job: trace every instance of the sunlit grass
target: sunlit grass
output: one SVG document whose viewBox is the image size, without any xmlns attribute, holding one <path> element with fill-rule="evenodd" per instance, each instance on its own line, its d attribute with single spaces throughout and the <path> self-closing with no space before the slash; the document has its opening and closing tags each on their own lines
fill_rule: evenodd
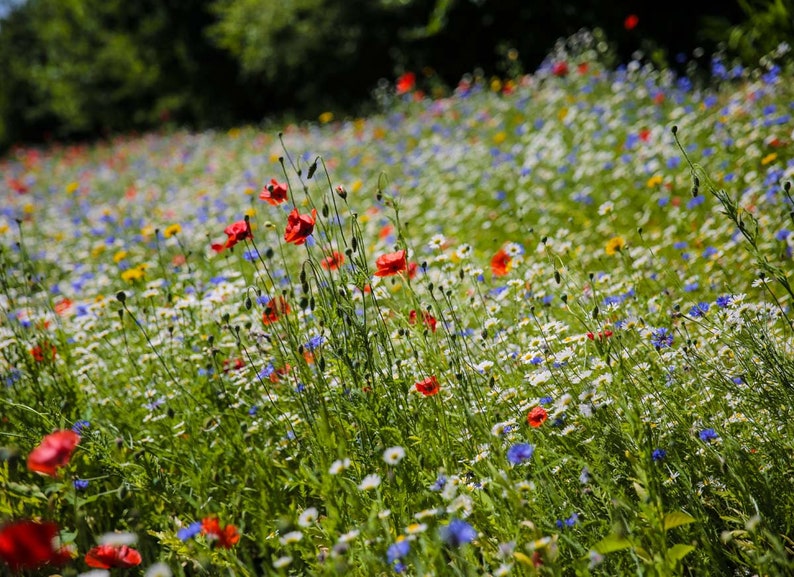
<svg viewBox="0 0 794 577">
<path fill-rule="evenodd" d="M 461 85 L 453 99 L 413 101 L 409 94 L 381 117 L 286 128 L 282 138 L 250 128 L 220 133 L 152 135 L 88 147 L 18 150 L 0 164 L 4 178 L 27 185 L 24 194 L 7 189 L 0 225 L 0 376 L 3 380 L 0 519 L 54 521 L 74 558 L 60 573 L 87 571 L 85 556 L 106 533 L 130 534 L 144 570 L 158 561 L 160 574 L 658 575 L 788 575 L 792 568 L 791 413 L 794 377 L 791 315 L 792 201 L 786 183 L 794 175 L 791 83 L 774 71 L 742 71 L 704 88 L 637 63 L 611 73 L 587 50 L 566 55 L 567 75 L 552 65 L 510 84 L 510 94 L 492 91 L 489 83 Z M 81 440 L 52 477 L 32 472 L 27 458 L 50 432 L 75 428 Z"/>
</svg>

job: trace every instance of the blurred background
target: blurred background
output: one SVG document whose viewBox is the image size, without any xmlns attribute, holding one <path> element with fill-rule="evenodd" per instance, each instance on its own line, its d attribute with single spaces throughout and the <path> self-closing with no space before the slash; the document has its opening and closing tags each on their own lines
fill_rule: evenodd
<svg viewBox="0 0 794 577">
<path fill-rule="evenodd" d="M 14 144 L 105 137 L 116 133 L 183 126 L 193 128 L 222 127 L 271 119 L 316 119 L 319 113 L 363 114 L 375 109 L 374 90 L 386 91 L 402 73 L 415 72 L 420 84 L 437 96 L 456 85 L 462 76 L 477 71 L 484 77 L 515 77 L 541 67 L 556 40 L 584 28 L 602 30 L 612 67 L 627 62 L 638 49 L 657 66 L 683 67 L 699 61 L 707 71 L 711 54 L 721 46 L 727 56 L 752 65 L 781 41 L 794 37 L 794 0 L 669 0 L 651 3 L 633 0 L 15 0 L 0 0 L 0 151 Z"/>
</svg>

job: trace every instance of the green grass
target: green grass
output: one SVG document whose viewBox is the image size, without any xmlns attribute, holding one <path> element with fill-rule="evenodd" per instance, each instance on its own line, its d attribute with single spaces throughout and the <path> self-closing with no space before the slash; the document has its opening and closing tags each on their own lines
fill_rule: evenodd
<svg viewBox="0 0 794 577">
<path fill-rule="evenodd" d="M 688 88 L 668 72 L 631 65 L 627 71 L 607 72 L 585 51 L 570 55 L 567 77 L 542 72 L 519 80 L 509 95 L 478 84 L 445 100 L 400 101 L 385 114 L 365 120 L 289 127 L 281 138 L 249 128 L 220 133 L 150 135 L 86 147 L 18 150 L 0 163 L 7 192 L 0 223 L 0 365 L 2 414 L 0 520 L 52 520 L 75 557 L 60 574 L 86 572 L 85 555 L 105 533 L 132 532 L 143 561 L 130 576 L 161 560 L 176 575 L 389 575 L 788 575 L 792 570 L 792 404 L 794 389 L 791 312 L 792 199 L 785 184 L 794 175 L 791 77 L 751 71 L 706 87 Z M 72 458 L 52 477 L 29 471 L 27 457 L 45 435 L 88 420 Z M 203 533 L 187 537 L 178 530 L 211 516 L 237 528 L 240 540 L 226 548 Z M 287 212 L 318 214 L 310 241 L 299 246 L 284 241 Z M 406 249 L 412 273 L 375 277 L 377 257 Z M 248 215 L 252 236 L 219 253 L 209 247 L 226 241 L 225 228 Z M 290 184 L 288 202 L 274 207 L 257 197 L 271 179 Z M 415 385 L 434 376 L 439 393 L 425 397 Z M 322 267 L 333 250 L 345 257 L 340 269 Z"/>
</svg>

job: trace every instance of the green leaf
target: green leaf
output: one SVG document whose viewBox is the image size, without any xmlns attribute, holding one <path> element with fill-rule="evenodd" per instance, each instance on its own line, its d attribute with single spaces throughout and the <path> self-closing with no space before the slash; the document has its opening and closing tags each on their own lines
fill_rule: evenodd
<svg viewBox="0 0 794 577">
<path fill-rule="evenodd" d="M 601 554 L 605 554 L 630 548 L 632 547 L 632 543 L 624 537 L 612 534 L 603 539 L 595 545 L 594 549 Z"/>
<path fill-rule="evenodd" d="M 676 544 L 667 551 L 667 557 L 670 562 L 675 563 L 679 562 L 681 560 L 688 554 L 696 548 L 691 545 L 680 544 Z"/>
<path fill-rule="evenodd" d="M 677 511 L 669 513 L 664 516 L 663 527 L 665 531 L 680 526 L 690 524 L 696 522 L 695 518 L 681 511 Z"/>
</svg>

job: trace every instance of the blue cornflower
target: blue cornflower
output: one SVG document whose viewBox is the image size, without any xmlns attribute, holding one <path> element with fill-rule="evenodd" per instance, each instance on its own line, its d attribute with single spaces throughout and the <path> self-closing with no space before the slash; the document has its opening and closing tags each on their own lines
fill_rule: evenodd
<svg viewBox="0 0 794 577">
<path fill-rule="evenodd" d="M 441 491 L 445 486 L 447 481 L 447 477 L 443 474 L 438 476 L 435 482 L 430 488 L 430 490 L 435 491 Z"/>
<path fill-rule="evenodd" d="M 311 338 L 305 343 L 304 348 L 310 351 L 314 351 L 316 349 L 325 342 L 325 337 L 318 335 Z"/>
<path fill-rule="evenodd" d="M 789 230 L 785 229 L 781 229 L 781 230 L 777 232 L 775 238 L 780 241 L 785 241 L 787 238 L 791 233 Z"/>
<path fill-rule="evenodd" d="M 410 542 L 404 539 L 393 544 L 387 549 L 387 560 L 390 566 L 394 564 L 408 554 L 410 550 Z"/>
<path fill-rule="evenodd" d="M 560 529 L 567 527 L 573 527 L 577 523 L 578 519 L 578 513 L 573 513 L 570 517 L 564 520 L 556 520 L 556 526 Z"/>
<path fill-rule="evenodd" d="M 708 311 L 710 307 L 709 303 L 705 302 L 700 302 L 694 306 L 690 309 L 689 314 L 692 317 L 698 318 L 704 316 L 707 311 Z"/>
<path fill-rule="evenodd" d="M 256 415 L 258 411 L 258 406 L 256 405 L 254 405 L 249 408 L 248 413 L 250 416 L 254 416 Z"/>
<path fill-rule="evenodd" d="M 76 479 L 73 481 L 73 485 L 76 490 L 84 490 L 88 487 L 89 483 L 89 481 L 88 480 L 80 479 Z"/>
<path fill-rule="evenodd" d="M 541 398 L 540 397 L 539 404 L 544 405 L 548 405 L 552 403 L 553 403 L 553 398 L 550 396 L 545 396 Z"/>
<path fill-rule="evenodd" d="M 543 363 L 543 358 L 539 356 L 535 356 L 528 362 L 533 365 L 538 365 Z"/>
<path fill-rule="evenodd" d="M 509 462 L 516 465 L 521 464 L 529 460 L 532 456 L 534 452 L 534 446 L 526 443 L 519 443 L 510 447 L 507 452 L 507 458 Z"/>
<path fill-rule="evenodd" d="M 721 308 L 725 308 L 731 304 L 732 300 L 732 296 L 728 295 L 724 295 L 719 297 L 715 300 L 717 306 Z"/>
<path fill-rule="evenodd" d="M 708 442 L 718 439 L 718 435 L 713 428 L 708 428 L 703 430 L 699 433 L 699 437 L 701 441 Z"/>
<path fill-rule="evenodd" d="M 177 531 L 177 536 L 180 540 L 184 542 L 194 537 L 201 532 L 202 528 L 202 523 L 199 521 L 195 521 L 197 522 L 192 523 L 186 527 L 182 528 Z"/>
<path fill-rule="evenodd" d="M 449 524 L 441 529 L 441 538 L 445 541 L 448 546 L 457 547 L 470 542 L 477 537 L 477 533 L 471 525 L 465 521 L 458 519 L 452 519 Z"/>
<path fill-rule="evenodd" d="M 90 422 L 86 420 L 79 420 L 74 423 L 71 430 L 79 435 L 82 434 L 83 430 L 90 427 Z"/>
<path fill-rule="evenodd" d="M 674 339 L 672 335 L 667 328 L 661 327 L 652 331 L 651 336 L 651 343 L 658 349 L 668 347 L 672 345 Z"/>
<path fill-rule="evenodd" d="M 275 368 L 272 363 L 267 363 L 269 364 L 258 373 L 258 378 L 263 380 L 268 378 L 275 372 Z"/>
<path fill-rule="evenodd" d="M 654 449 L 651 456 L 653 461 L 656 462 L 663 460 L 666 456 L 667 454 L 666 450 L 659 448 L 655 449 Z"/>
</svg>

